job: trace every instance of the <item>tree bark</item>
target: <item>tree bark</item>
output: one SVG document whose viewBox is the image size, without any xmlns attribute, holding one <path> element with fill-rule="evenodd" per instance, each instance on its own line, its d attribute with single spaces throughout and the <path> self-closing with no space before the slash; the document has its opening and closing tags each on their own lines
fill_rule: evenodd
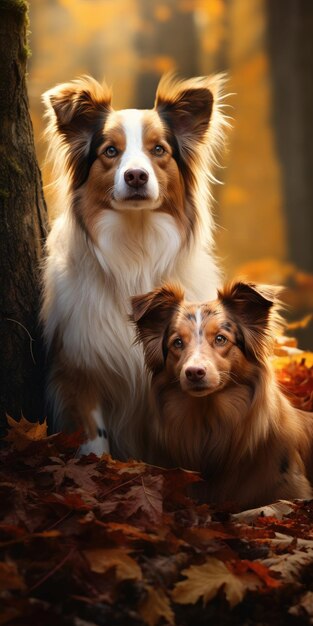
<svg viewBox="0 0 313 626">
<path fill-rule="evenodd" d="M 18 419 L 22 414 L 28 418 L 37 419 L 44 416 L 43 394 L 44 380 L 44 362 L 41 335 L 38 322 L 40 291 L 39 266 L 42 256 L 42 247 L 46 232 L 47 214 L 42 189 L 41 177 L 35 154 L 32 125 L 29 114 L 26 84 L 28 5 L 24 0 L 0 0 L 0 209 L 0 424 L 3 430 L 6 413 Z"/>
</svg>

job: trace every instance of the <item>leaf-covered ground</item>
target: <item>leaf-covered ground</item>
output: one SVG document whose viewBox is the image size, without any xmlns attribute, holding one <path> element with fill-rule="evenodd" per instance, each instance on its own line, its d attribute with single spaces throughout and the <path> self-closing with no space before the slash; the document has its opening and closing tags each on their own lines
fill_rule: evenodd
<svg viewBox="0 0 313 626">
<path fill-rule="evenodd" d="M 181 470 L 165 470 L 136 462 L 122 463 L 105 456 L 100 460 L 93 456 L 78 458 L 79 436 L 46 435 L 46 425 L 32 424 L 23 419 L 18 423 L 9 419 L 11 430 L 0 452 L 1 475 L 0 480 L 0 625 L 30 626 L 140 626 L 225 624 L 235 626 L 313 624 L 313 502 L 280 502 L 262 509 L 240 513 L 217 510 L 192 500 L 187 494 L 192 484 L 200 480 L 199 475 Z M 313 410 L 313 377 L 312 354 L 290 361 L 289 357 L 277 357 L 278 379 L 297 406 Z"/>
</svg>

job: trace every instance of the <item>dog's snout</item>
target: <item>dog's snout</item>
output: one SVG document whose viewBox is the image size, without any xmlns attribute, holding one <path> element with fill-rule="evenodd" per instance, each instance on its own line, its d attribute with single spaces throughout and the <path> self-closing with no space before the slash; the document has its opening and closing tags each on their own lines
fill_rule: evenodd
<svg viewBox="0 0 313 626">
<path fill-rule="evenodd" d="M 190 366 L 185 370 L 185 374 L 187 378 L 190 382 L 196 382 L 203 379 L 204 378 L 206 373 L 206 369 L 204 367 L 198 366 Z"/>
<path fill-rule="evenodd" d="M 146 170 L 142 169 L 128 169 L 124 174 L 124 179 L 126 183 L 128 186 L 138 188 L 143 186 L 148 182 L 149 176 L 148 172 Z"/>
</svg>

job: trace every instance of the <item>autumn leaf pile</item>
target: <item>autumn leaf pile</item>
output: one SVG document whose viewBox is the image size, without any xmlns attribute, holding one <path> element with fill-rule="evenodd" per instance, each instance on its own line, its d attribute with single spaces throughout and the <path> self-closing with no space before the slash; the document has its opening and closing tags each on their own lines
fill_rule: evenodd
<svg viewBox="0 0 313 626">
<path fill-rule="evenodd" d="M 287 396 L 294 406 L 300 409 L 313 412 L 313 364 L 309 367 L 306 358 L 302 356 L 300 360 L 290 360 L 285 362 L 284 366 L 277 370 L 277 378 Z"/>
<path fill-rule="evenodd" d="M 0 451 L 1 474 L 0 479 L 0 626 L 68 626 L 142 626 L 222 624 L 233 626 L 303 624 L 313 624 L 313 502 L 279 502 L 261 509 L 237 513 L 235 509 L 217 510 L 190 498 L 191 491 L 201 479 L 197 474 L 180 470 L 166 470 L 135 462 L 121 463 L 106 456 L 99 460 L 94 456 L 79 458 L 77 454 L 81 436 L 55 435 L 48 437 L 45 424 L 32 424 L 23 419 L 18 423 L 9 418 L 10 431 Z M 296 404 L 312 410 L 313 370 L 306 363 L 289 359 L 278 372 L 278 379 Z"/>
</svg>

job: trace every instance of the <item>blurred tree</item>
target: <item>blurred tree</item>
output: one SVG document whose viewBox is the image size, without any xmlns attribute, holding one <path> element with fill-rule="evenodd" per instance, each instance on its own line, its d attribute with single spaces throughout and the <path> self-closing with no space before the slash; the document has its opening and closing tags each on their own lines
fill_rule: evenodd
<svg viewBox="0 0 313 626">
<path fill-rule="evenodd" d="M 267 0 L 268 36 L 268 46 L 271 66 L 274 118 L 278 154 L 282 165 L 284 200 L 287 217 L 289 256 L 298 267 L 309 272 L 313 272 L 313 177 L 312 173 L 313 153 L 313 126 L 312 122 L 313 98 L 313 13 L 312 0 Z"/>
<path fill-rule="evenodd" d="M 136 106 L 140 108 L 150 108 L 153 104 L 153 98 L 161 75 L 170 69 L 176 69 L 182 77 L 189 77 L 198 75 L 198 68 L 199 45 L 196 26 L 194 19 L 194 5 L 187 6 L 174 0 L 168 0 L 162 3 L 157 0 L 138 0 L 139 12 L 142 19 L 142 30 L 137 36 L 136 46 L 141 59 L 139 63 L 139 72 L 136 91 Z"/>
<path fill-rule="evenodd" d="M 43 196 L 40 172 L 36 161 L 31 120 L 29 116 L 25 76 L 28 51 L 27 45 L 28 5 L 24 0 L 0 0 L 0 120 L 0 274 L 1 287 L 0 298 L 0 419 L 3 427 L 6 413 L 18 418 L 23 414 L 28 417 L 36 418 L 43 417 L 43 354 L 38 325 L 39 293 L 39 263 L 42 257 L 42 244 L 45 236 L 46 208 Z"/>
</svg>

